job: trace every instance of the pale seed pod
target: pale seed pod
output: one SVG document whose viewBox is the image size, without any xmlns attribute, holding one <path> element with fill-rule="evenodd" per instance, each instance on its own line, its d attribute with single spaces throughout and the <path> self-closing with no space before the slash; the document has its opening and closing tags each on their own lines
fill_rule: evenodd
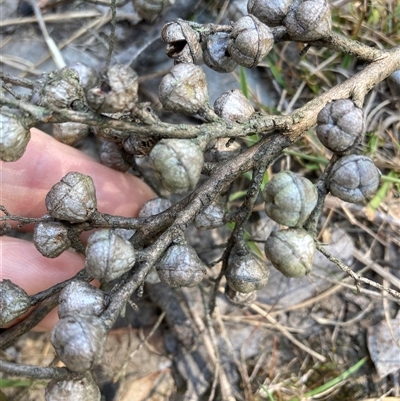
<svg viewBox="0 0 400 401">
<path fill-rule="evenodd" d="M 89 134 L 89 126 L 85 124 L 78 123 L 72 122 L 66 122 L 64 123 L 57 123 L 53 124 L 53 134 L 54 138 L 61 142 L 71 146 L 75 144 Z"/>
<path fill-rule="evenodd" d="M 348 155 L 340 158 L 334 165 L 328 177 L 328 186 L 332 195 L 347 202 L 355 203 L 364 201 L 373 197 L 378 189 L 381 175 L 380 171 L 369 157 L 361 155 Z"/>
<path fill-rule="evenodd" d="M 167 56 L 174 59 L 175 63 L 189 63 L 198 64 L 201 62 L 202 54 L 200 43 L 200 35 L 190 27 L 190 25 L 185 21 L 179 19 L 175 21 L 167 23 L 163 28 L 161 32 L 161 37 L 167 44 Z"/>
<path fill-rule="evenodd" d="M 135 9 L 139 15 L 141 17 L 147 21 L 150 22 L 154 21 L 162 12 L 164 8 L 174 3 L 174 0 L 132 0 Z"/>
<path fill-rule="evenodd" d="M 207 39 L 203 46 L 203 60 L 206 65 L 210 68 L 218 72 L 223 73 L 229 73 L 235 70 L 238 64 L 235 62 L 227 51 L 229 39 L 230 34 L 223 32 L 215 32 L 207 37 Z"/>
<path fill-rule="evenodd" d="M 247 250 L 242 252 L 234 254 L 230 259 L 228 263 L 227 269 L 225 274 L 228 285 L 235 291 L 242 293 L 250 293 L 262 288 L 267 284 L 269 276 L 269 268 L 265 262 L 250 251 Z"/>
<path fill-rule="evenodd" d="M 73 281 L 64 288 L 60 293 L 59 298 L 58 315 L 60 319 L 69 315 L 78 314 L 84 315 L 99 316 L 105 310 L 105 297 L 103 291 L 86 282 L 80 281 Z"/>
<path fill-rule="evenodd" d="M 215 100 L 214 105 L 214 110 L 217 115 L 223 119 L 228 122 L 239 122 L 250 118 L 255 111 L 253 107 L 249 101 L 244 95 L 241 90 L 237 89 L 233 89 L 223 93 Z"/>
<path fill-rule="evenodd" d="M 71 172 L 64 176 L 58 183 L 53 186 L 47 195 L 45 201 L 48 212 L 51 217 L 62 220 L 66 220 L 72 223 L 83 222 L 89 219 L 96 210 L 97 204 L 95 188 L 91 177 L 77 172 Z"/>
<path fill-rule="evenodd" d="M 291 5 L 283 23 L 287 30 L 287 33 L 292 40 L 305 41 L 314 41 L 326 38 L 330 36 L 332 30 L 331 15 L 330 7 L 327 0 L 295 0 Z"/>
<path fill-rule="evenodd" d="M 101 401 L 101 393 L 96 383 L 90 378 L 87 376 L 82 378 L 76 379 L 61 380 L 53 379 L 47 384 L 45 392 L 45 401 Z"/>
<path fill-rule="evenodd" d="M 30 125 L 27 120 L 1 109 L 0 114 L 0 161 L 13 162 L 21 158 L 25 151 L 30 138 Z"/>
<path fill-rule="evenodd" d="M 265 202 L 265 211 L 270 218 L 280 224 L 290 227 L 301 227 L 306 221 L 317 204 L 318 194 L 314 185 L 307 179 L 295 174 L 290 171 L 282 171 L 276 175 L 268 182 L 263 191 L 263 195 Z"/>
<path fill-rule="evenodd" d="M 206 77 L 201 67 L 193 64 L 176 64 L 168 74 L 163 77 L 159 87 L 159 98 L 165 110 L 188 115 L 194 115 L 201 111 L 208 103 L 208 90 Z"/>
<path fill-rule="evenodd" d="M 130 167 L 130 163 L 128 163 L 128 156 L 133 160 L 131 155 L 127 154 L 121 146 L 114 142 L 108 141 L 103 141 L 100 148 L 99 155 L 101 164 L 121 172 L 126 172 Z"/>
<path fill-rule="evenodd" d="M 196 186 L 200 176 L 204 160 L 202 151 L 197 145 L 190 140 L 180 139 L 163 139 L 153 148 L 149 155 L 151 163 L 156 173 L 159 177 L 162 183 L 167 190 L 173 193 L 184 193 L 193 190 Z"/>
<path fill-rule="evenodd" d="M 249 13 L 255 16 L 263 23 L 269 26 L 273 27 L 281 25 L 284 19 L 293 0 L 249 0 L 247 5 L 247 9 Z"/>
<path fill-rule="evenodd" d="M 44 256 L 50 258 L 56 258 L 71 246 L 71 242 L 68 236 L 68 229 L 65 225 L 58 221 L 42 221 L 35 226 L 33 238 L 34 244 L 37 250 Z"/>
<path fill-rule="evenodd" d="M 9 323 L 23 314 L 28 310 L 31 305 L 29 297 L 25 291 L 20 287 L 15 284 L 9 280 L 5 279 L 0 282 L 0 328 L 4 328 Z"/>
<path fill-rule="evenodd" d="M 86 106 L 85 94 L 83 89 L 79 82 L 79 77 L 77 71 L 69 67 L 65 67 L 58 71 L 52 71 L 39 80 L 38 103 L 40 106 L 52 108 L 64 108 L 78 110 L 84 110 Z"/>
<path fill-rule="evenodd" d="M 199 258 L 197 254 L 193 248 L 187 245 L 172 245 L 167 250 L 157 264 L 156 269 L 160 279 L 160 281 L 173 287 L 190 287 L 195 286 L 201 282 L 206 272 L 206 268 L 203 262 Z"/>
<path fill-rule="evenodd" d="M 257 291 L 253 291 L 249 293 L 244 293 L 236 291 L 229 287 L 229 285 L 226 285 L 225 290 L 225 295 L 229 302 L 241 308 L 247 307 L 254 303 L 256 301 L 257 297 Z"/>
<path fill-rule="evenodd" d="M 79 82 L 83 89 L 85 90 L 89 89 L 93 87 L 97 84 L 98 80 L 98 76 L 94 68 L 85 65 L 79 62 L 76 62 L 69 67 L 77 72 L 79 78 Z"/>
<path fill-rule="evenodd" d="M 144 156 L 149 154 L 151 150 L 158 141 L 158 138 L 151 136 L 130 135 L 129 137 L 125 139 L 122 143 L 124 150 L 128 153 L 132 155 L 139 156 Z"/>
<path fill-rule="evenodd" d="M 88 90 L 86 96 L 89 106 L 95 111 L 99 113 L 114 113 L 126 111 L 129 111 L 134 108 L 138 98 L 138 77 L 135 71 L 127 65 L 117 64 L 108 69 L 106 73 L 105 80 L 101 85 Z"/>
<path fill-rule="evenodd" d="M 319 139 L 324 146 L 332 151 L 340 154 L 350 150 L 359 142 L 363 133 L 364 124 L 363 111 L 355 105 L 353 101 L 349 99 L 339 99 L 328 103 L 319 113 L 317 119 L 317 124 L 316 133 Z"/>
<path fill-rule="evenodd" d="M 110 229 L 105 229 L 94 232 L 88 239 L 86 253 L 86 270 L 90 276 L 98 279 L 103 282 L 108 282 L 120 277 L 134 266 L 136 257 L 133 245 L 128 241 Z"/>
<path fill-rule="evenodd" d="M 257 66 L 269 52 L 272 48 L 274 44 L 274 39 L 271 28 L 263 24 L 253 15 L 248 15 L 241 18 L 234 23 L 231 31 L 228 47 L 228 51 L 232 58 L 240 65 L 249 68 Z"/>
<path fill-rule="evenodd" d="M 162 198 L 158 197 L 160 198 L 155 198 L 148 201 L 141 207 L 138 217 L 143 218 L 145 218 L 153 216 L 161 213 L 171 207 L 172 205 L 171 201 L 168 199 Z"/>
<path fill-rule="evenodd" d="M 58 356 L 68 369 L 78 372 L 83 372 L 91 369 L 98 364 L 104 351 L 107 331 L 101 319 L 95 316 L 73 314 L 62 318 L 57 323 L 53 329 L 51 335 L 51 342 Z"/>
<path fill-rule="evenodd" d="M 274 267 L 287 277 L 301 277 L 310 273 L 312 269 L 316 247 L 313 239 L 304 229 L 298 228 L 292 228 L 285 230 L 273 231 L 268 238 L 265 244 L 265 253 L 268 259 L 270 260 Z"/>
<path fill-rule="evenodd" d="M 197 215 L 194 221 L 194 224 L 197 230 L 208 230 L 220 227 L 225 224 L 224 220 L 226 212 L 225 206 L 221 199 L 218 199 L 212 203 L 203 211 Z"/>
</svg>

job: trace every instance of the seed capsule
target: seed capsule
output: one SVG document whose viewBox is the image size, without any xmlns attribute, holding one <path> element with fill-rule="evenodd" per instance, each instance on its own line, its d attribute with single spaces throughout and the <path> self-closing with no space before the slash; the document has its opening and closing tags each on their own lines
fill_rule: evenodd
<svg viewBox="0 0 400 401">
<path fill-rule="evenodd" d="M 316 247 L 315 246 L 313 238 L 303 229 L 299 228 L 289 228 L 291 229 L 276 231 L 272 232 L 265 243 L 265 253 L 267 257 L 272 263 L 274 267 L 287 277 L 301 277 L 310 273 L 312 269 Z"/>
<path fill-rule="evenodd" d="M 30 125 L 27 120 L 1 109 L 0 114 L 0 161 L 13 162 L 21 158 L 25 151 L 30 138 Z"/>
<path fill-rule="evenodd" d="M 71 315 L 76 314 L 98 316 L 102 313 L 105 307 L 105 300 L 103 291 L 86 282 L 78 281 L 73 281 L 62 290 L 59 296 L 58 316 L 61 318 Z"/>
<path fill-rule="evenodd" d="M 68 369 L 79 372 L 89 370 L 99 363 L 103 353 L 106 340 L 107 331 L 101 319 L 97 317 L 93 316 L 74 314 L 65 317 L 59 320 L 53 329 L 51 335 L 51 342 L 58 356 Z"/>
<path fill-rule="evenodd" d="M 239 122 L 248 119 L 255 111 L 253 107 L 249 101 L 239 89 L 233 89 L 235 90 L 230 90 L 223 93 L 217 98 L 214 104 L 214 110 L 216 114 L 228 122 Z"/>
<path fill-rule="evenodd" d="M 0 282 L 0 328 L 4 328 L 8 323 L 17 318 L 27 311 L 31 305 L 29 297 L 23 289 L 9 280 L 5 279 Z"/>
<path fill-rule="evenodd" d="M 99 113 L 114 113 L 126 111 L 129 111 L 134 108 L 138 98 L 138 77 L 135 71 L 127 65 L 117 64 L 108 69 L 105 80 L 101 85 L 88 90 L 86 96 L 90 107 L 95 111 Z"/>
<path fill-rule="evenodd" d="M 220 227 L 225 224 L 224 219 L 226 212 L 226 208 L 220 198 L 212 203 L 203 211 L 196 216 L 194 223 L 195 227 L 199 230 L 208 230 Z"/>
<path fill-rule="evenodd" d="M 62 70 L 51 72 L 45 75 L 38 80 L 39 85 L 37 90 L 38 94 L 36 98 L 40 106 L 54 108 L 54 107 L 78 110 L 84 110 L 86 103 L 84 91 L 79 82 L 79 77 L 77 72 L 73 69 L 65 66 Z"/>
<path fill-rule="evenodd" d="M 103 141 L 100 148 L 100 160 L 101 164 L 121 172 L 126 172 L 130 167 L 130 163 L 128 163 L 128 159 L 132 159 L 129 161 L 133 162 L 132 156 L 126 153 L 123 148 L 118 145 L 117 143 L 109 141 Z"/>
<path fill-rule="evenodd" d="M 150 160 L 155 171 L 165 188 L 172 193 L 184 193 L 193 190 L 196 186 L 200 176 L 203 164 L 203 154 L 200 148 L 190 140 L 180 139 L 164 139 L 156 144 L 150 153 Z"/>
<path fill-rule="evenodd" d="M 269 217 L 280 224 L 290 227 L 301 227 L 306 221 L 317 204 L 318 196 L 316 189 L 312 183 L 307 179 L 297 175 L 289 171 L 282 171 L 273 177 L 264 188 L 263 195 L 265 202 L 265 211 Z"/>
<path fill-rule="evenodd" d="M 173 205 L 169 199 L 159 198 L 155 198 L 146 202 L 142 207 L 139 212 L 139 216 L 137 217 L 144 218 L 145 218 L 156 215 L 160 213 L 161 213 Z"/>
<path fill-rule="evenodd" d="M 47 209 L 51 217 L 68 221 L 72 223 L 82 222 L 88 220 L 96 210 L 97 204 L 95 187 L 92 178 L 77 172 L 70 172 L 57 183 L 51 189 L 47 195 L 45 201 Z"/>
<path fill-rule="evenodd" d="M 199 258 L 197 254 L 193 248 L 187 245 L 172 245 L 167 250 L 156 266 L 157 272 L 161 281 L 162 282 L 171 286 L 172 287 L 190 287 L 195 286 L 201 282 L 206 273 L 206 269 L 204 263 Z"/>
<path fill-rule="evenodd" d="M 360 155 L 350 155 L 342 157 L 335 163 L 328 178 L 328 184 L 331 194 L 345 201 L 354 203 L 361 202 L 374 196 L 378 188 L 381 174 L 379 170 L 369 157 Z"/>
<path fill-rule="evenodd" d="M 159 98 L 165 110 L 188 115 L 192 115 L 196 114 L 204 108 L 208 101 L 208 90 L 206 77 L 201 67 L 191 64 L 176 64 L 168 74 L 163 77 L 159 87 Z"/>
<path fill-rule="evenodd" d="M 162 12 L 164 8 L 174 3 L 174 0 L 132 0 L 135 9 L 140 16 L 147 21 L 150 22 L 154 21 Z"/>
<path fill-rule="evenodd" d="M 78 75 L 79 79 L 79 82 L 83 89 L 86 90 L 91 88 L 95 86 L 98 80 L 98 77 L 96 72 L 94 68 L 85 65 L 81 63 L 78 62 L 71 65 L 70 64 L 70 68 L 76 71 Z"/>
<path fill-rule="evenodd" d="M 175 60 L 175 64 L 180 63 L 187 63 L 198 64 L 201 62 L 202 52 L 200 45 L 200 35 L 190 27 L 190 25 L 185 21 L 179 19 L 176 21 L 167 23 L 163 28 L 161 34 L 162 39 L 167 43 L 167 56 Z"/>
<path fill-rule="evenodd" d="M 133 245 L 128 241 L 117 234 L 113 230 L 107 229 L 103 229 L 95 232 L 89 237 L 86 250 L 86 269 L 89 275 L 104 282 L 109 282 L 121 276 L 128 271 L 134 266 L 136 257 Z"/>
<path fill-rule="evenodd" d="M 228 73 L 233 71 L 237 68 L 237 63 L 233 60 L 228 51 L 229 34 L 224 32 L 216 32 L 216 33 L 209 35 L 204 45 L 203 54 L 203 59 L 205 64 L 210 68 L 218 72 L 223 73 Z"/>
<path fill-rule="evenodd" d="M 271 29 L 267 26 L 263 24 L 253 15 L 247 15 L 236 21 L 233 26 L 228 46 L 228 51 L 231 56 L 238 64 L 248 68 L 256 67 L 269 52 L 272 48 L 274 44 L 274 38 Z"/>
<path fill-rule="evenodd" d="M 246 253 L 236 254 L 230 260 L 225 274 L 229 287 L 241 293 L 250 293 L 263 287 L 267 284 L 269 276 L 269 269 L 265 262 L 248 250 Z"/>
<path fill-rule="evenodd" d="M 358 142 L 362 135 L 364 126 L 363 117 L 363 111 L 355 105 L 353 101 L 349 99 L 339 99 L 329 103 L 319 112 L 317 120 L 317 127 L 316 132 L 319 139 L 323 145 L 334 152 L 341 153 L 352 149 Z"/>
<path fill-rule="evenodd" d="M 78 123 L 72 122 L 66 122 L 64 123 L 57 123 L 53 124 L 53 134 L 54 138 L 61 142 L 71 146 L 75 144 L 80 140 L 87 136 L 89 133 L 89 126 L 85 124 Z"/>
<path fill-rule="evenodd" d="M 71 242 L 68 236 L 68 229 L 65 225 L 60 222 L 56 221 L 43 221 L 38 223 L 35 227 L 33 240 L 36 248 L 43 256 L 50 258 L 55 258 L 57 257 L 71 246 Z"/>
<path fill-rule="evenodd" d="M 330 36 L 332 30 L 331 23 L 331 17 L 330 6 L 326 0 L 296 0 L 291 4 L 286 17 L 283 22 L 291 39 L 301 41 L 314 41 L 326 38 Z"/>
<path fill-rule="evenodd" d="M 243 308 L 249 306 L 255 302 L 257 298 L 257 291 L 255 291 L 248 293 L 242 293 L 234 290 L 229 287 L 229 285 L 226 285 L 225 290 L 225 295 L 229 302 L 239 307 Z"/>
<path fill-rule="evenodd" d="M 285 17 L 292 2 L 292 0 L 249 0 L 247 5 L 247 9 L 249 13 L 255 16 L 262 22 L 271 27 L 282 25 L 283 20 Z"/>
<path fill-rule="evenodd" d="M 48 384 L 45 391 L 45 401 L 101 401 L 101 394 L 99 389 L 95 382 L 87 376 L 76 380 L 62 380 L 60 381 L 56 379 L 51 380 Z"/>
</svg>

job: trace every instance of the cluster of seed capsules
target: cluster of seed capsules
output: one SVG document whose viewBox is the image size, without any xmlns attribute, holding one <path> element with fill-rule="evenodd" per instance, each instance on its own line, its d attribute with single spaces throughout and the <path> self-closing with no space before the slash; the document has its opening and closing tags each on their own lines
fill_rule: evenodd
<svg viewBox="0 0 400 401">
<path fill-rule="evenodd" d="M 165 25 L 161 36 L 167 43 L 167 54 L 175 60 L 175 65 L 161 81 L 158 97 L 166 110 L 187 115 L 210 116 L 210 112 L 228 124 L 246 121 L 256 111 L 240 90 L 228 90 L 216 100 L 212 108 L 209 104 L 207 82 L 202 68 L 197 65 L 202 59 L 207 66 L 219 72 L 232 72 L 238 64 L 250 68 L 259 64 L 275 43 L 278 34 L 300 41 L 314 41 L 328 37 L 331 31 L 330 9 L 325 0 L 265 1 L 249 0 L 248 6 L 249 13 L 228 27 L 209 26 L 204 30 L 200 25 L 179 20 Z M 107 294 L 91 285 L 77 280 L 66 286 L 60 294 L 58 311 L 60 319 L 52 331 L 51 341 L 59 357 L 69 369 L 83 374 L 78 380 L 50 381 L 46 391 L 46 400 L 100 400 L 100 392 L 93 380 L 84 374 L 100 361 L 108 332 L 101 318 L 107 306 Z M 104 141 L 101 148 L 101 159 L 104 164 L 122 171 L 128 171 L 135 156 L 147 154 L 154 170 L 168 191 L 183 194 L 196 188 L 205 161 L 224 162 L 241 152 L 237 143 L 226 149 L 229 138 L 213 140 L 212 144 L 202 145 L 190 139 L 161 139 L 127 134 L 117 129 L 94 127 L 95 134 Z M 128 65 L 115 65 L 109 68 L 99 85 L 95 72 L 81 64 L 44 74 L 36 81 L 30 102 L 43 107 L 86 111 L 91 110 L 115 119 L 140 122 L 138 110 L 138 76 Z M 318 194 L 314 185 L 308 180 L 289 171 L 282 171 L 269 181 L 262 192 L 267 216 L 287 228 L 271 233 L 265 244 L 265 253 L 272 265 L 288 277 L 301 277 L 311 272 L 315 251 L 314 239 L 303 227 L 317 204 Z M 373 196 L 379 185 L 380 173 L 370 158 L 351 153 L 363 139 L 363 112 L 349 99 L 338 99 L 327 104 L 318 115 L 317 135 L 324 146 L 340 156 L 329 173 L 327 185 L 332 195 L 349 202 L 361 202 Z M 46 198 L 47 214 L 35 228 L 34 241 L 36 248 L 46 257 L 55 258 L 71 246 L 68 230 L 71 225 L 90 221 L 97 212 L 96 193 L 92 178 L 72 171 L 52 187 Z M 136 252 L 131 241 L 134 230 L 104 229 L 92 233 L 87 242 L 85 267 L 88 274 L 104 284 L 116 280 L 136 266 Z M 269 275 L 267 262 L 256 256 L 242 243 L 233 248 L 225 274 L 227 285 L 225 293 L 228 299 L 237 305 L 246 306 L 255 300 L 256 292 L 267 284 Z M 159 280 L 173 287 L 198 285 L 206 274 L 206 267 L 193 249 L 182 239 L 170 245 L 148 276 L 148 280 Z M 33 119 L 2 108 L 0 120 L 3 133 L 0 145 L 0 156 L 3 161 L 15 161 L 21 157 L 29 140 L 29 128 L 35 125 Z M 4 327 L 27 311 L 31 305 L 30 298 L 25 291 L 8 280 L 0 282 L 0 327 Z M 222 201 L 218 199 L 196 216 L 194 223 L 197 229 L 208 230 L 226 225 L 227 211 Z M 61 141 L 72 145 L 89 133 L 90 127 L 79 122 L 55 123 L 54 136 Z M 148 217 L 161 213 L 171 206 L 170 200 L 157 198 L 144 205 L 138 217 Z"/>
</svg>

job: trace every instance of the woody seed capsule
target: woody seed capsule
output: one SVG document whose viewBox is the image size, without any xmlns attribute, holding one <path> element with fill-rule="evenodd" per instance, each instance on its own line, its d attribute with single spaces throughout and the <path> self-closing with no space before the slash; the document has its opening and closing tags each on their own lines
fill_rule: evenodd
<svg viewBox="0 0 400 401">
<path fill-rule="evenodd" d="M 218 72 L 224 73 L 228 73 L 234 71 L 238 64 L 233 60 L 228 51 L 229 34 L 224 32 L 217 32 L 208 36 L 206 41 L 204 45 L 203 54 L 203 59 L 205 64 L 210 68 Z"/>
<path fill-rule="evenodd" d="M 114 113 L 128 111 L 134 108 L 138 98 L 138 77 L 135 71 L 127 65 L 117 64 L 108 69 L 106 73 L 105 81 L 102 82 L 101 85 L 88 90 L 86 95 L 89 106 L 95 111 L 99 113 Z"/>
<path fill-rule="evenodd" d="M 334 152 L 341 153 L 352 149 L 358 142 L 362 135 L 364 123 L 363 120 L 363 111 L 355 105 L 353 101 L 349 99 L 339 99 L 328 103 L 319 113 L 317 119 L 317 125 L 316 132 L 319 139 L 323 145 Z"/>
<path fill-rule="evenodd" d="M 255 16 L 262 22 L 272 27 L 282 25 L 283 20 L 287 13 L 292 0 L 249 0 L 247 5 L 247 9 L 249 13 Z"/>
<path fill-rule="evenodd" d="M 347 202 L 357 203 L 373 197 L 378 189 L 381 175 L 380 171 L 369 157 L 361 155 L 348 155 L 340 158 L 334 165 L 328 178 L 328 186 L 331 194 Z"/>
<path fill-rule="evenodd" d="M 233 290 L 229 285 L 226 285 L 225 290 L 225 295 L 229 302 L 239 307 L 243 308 L 249 306 L 255 302 L 257 298 L 257 291 L 253 291 L 249 293 L 244 293 Z"/>
<path fill-rule="evenodd" d="M 197 254 L 193 248 L 187 245 L 171 245 L 157 264 L 156 269 L 160 279 L 160 281 L 173 287 L 191 287 L 200 283 L 206 273 L 206 269 L 204 263 L 199 258 Z"/>
<path fill-rule="evenodd" d="M 172 206 L 172 202 L 168 199 L 162 198 L 155 198 L 146 202 L 142 207 L 139 212 L 139 213 L 138 217 L 143 218 L 145 218 L 156 215 L 163 212 L 164 211 Z"/>
<path fill-rule="evenodd" d="M 150 153 L 150 160 L 155 171 L 165 188 L 172 193 L 184 193 L 195 188 L 199 179 L 204 161 L 203 154 L 200 148 L 190 140 L 180 139 L 164 139 L 156 144 Z"/>
<path fill-rule="evenodd" d="M 67 249 L 71 246 L 71 242 L 68 236 L 68 229 L 65 225 L 58 221 L 43 221 L 38 223 L 35 227 L 33 240 L 36 248 L 43 256 L 50 258 L 56 258 Z"/>
<path fill-rule="evenodd" d="M 295 0 L 290 7 L 286 17 L 283 22 L 291 39 L 301 41 L 313 41 L 328 38 L 332 31 L 330 6 L 326 0 Z"/>
<path fill-rule="evenodd" d="M 228 122 L 239 122 L 248 119 L 255 111 L 253 107 L 249 101 L 244 95 L 242 91 L 238 89 L 233 89 L 235 90 L 230 90 L 223 93 L 218 97 L 214 103 L 214 110 L 216 114 Z"/>
<path fill-rule="evenodd" d="M 317 191 L 313 184 L 307 179 L 295 174 L 290 171 L 282 171 L 273 177 L 264 188 L 263 195 L 265 202 L 265 211 L 269 217 L 280 224 L 290 227 L 301 227 L 306 221 L 317 204 L 318 196 Z"/>
<path fill-rule="evenodd" d="M 298 228 L 292 228 L 285 230 L 273 231 L 268 238 L 265 244 L 265 253 L 268 259 L 270 260 L 274 267 L 287 277 L 301 277 L 310 273 L 312 269 L 316 247 L 313 239 L 304 229 Z"/>
<path fill-rule="evenodd" d="M 0 282 L 0 328 L 4 328 L 7 324 L 16 318 L 20 316 L 28 310 L 30 306 L 30 302 L 29 297 L 23 289 L 9 280 L 5 279 Z"/>
<path fill-rule="evenodd" d="M 208 101 L 208 90 L 206 77 L 201 67 L 193 64 L 176 64 L 168 74 L 163 77 L 159 87 L 159 98 L 165 110 L 188 115 L 192 115 L 196 114 L 204 108 Z"/>
<path fill-rule="evenodd" d="M 232 257 L 228 264 L 228 266 L 225 274 L 229 287 L 236 291 L 243 293 L 250 293 L 263 287 L 267 284 L 269 276 L 269 269 L 265 262 L 248 250 L 245 254 L 237 254 Z"/>
<path fill-rule="evenodd" d="M 38 94 L 38 103 L 40 106 L 54 108 L 54 107 L 61 108 L 75 109 L 77 110 L 85 107 L 86 103 L 84 91 L 79 82 L 79 77 L 77 72 L 73 68 L 65 67 L 58 71 L 53 71 L 45 75 L 39 79 Z"/>
<path fill-rule="evenodd" d="M 226 212 L 225 206 L 220 198 L 212 203 L 203 211 L 196 216 L 194 223 L 195 227 L 199 230 L 208 230 L 220 227 L 224 225 L 224 219 Z"/>
<path fill-rule="evenodd" d="M 269 52 L 272 48 L 274 44 L 274 39 L 271 28 L 263 24 L 253 15 L 248 15 L 241 18 L 237 21 L 233 25 L 228 46 L 228 51 L 231 56 L 238 64 L 248 68 L 256 67 Z"/>
<path fill-rule="evenodd" d="M 95 187 L 92 178 L 77 172 L 70 172 L 57 183 L 51 189 L 47 195 L 45 201 L 47 210 L 51 217 L 62 220 L 66 220 L 72 223 L 82 222 L 88 220 L 96 210 L 97 204 Z"/>
<path fill-rule="evenodd" d="M 61 142 L 71 146 L 75 144 L 80 140 L 87 136 L 89 133 L 89 126 L 85 124 L 78 123 L 72 122 L 66 122 L 64 123 L 57 123 L 53 124 L 53 134 L 54 138 Z"/>
<path fill-rule="evenodd" d="M 177 21 L 168 23 L 162 28 L 161 37 L 167 44 L 167 56 L 175 60 L 175 64 L 182 63 L 190 63 L 197 64 L 201 62 L 202 52 L 199 42 L 200 40 L 200 35 L 190 27 L 190 25 L 185 21 L 177 19 Z"/>
<path fill-rule="evenodd" d="M 95 382 L 90 377 L 84 377 L 79 379 L 60 380 L 54 379 L 49 382 L 45 391 L 45 401 L 101 401 L 101 394 L 99 389 Z"/>
<path fill-rule="evenodd" d="M 27 120 L 1 109 L 0 114 L 0 161 L 13 162 L 21 158 L 25 151 L 30 138 L 30 125 Z"/>
<path fill-rule="evenodd" d="M 98 364 L 104 351 L 107 331 L 101 319 L 97 317 L 85 315 L 73 314 L 62 318 L 57 323 L 53 329 L 51 335 L 51 342 L 58 356 L 68 369 L 78 372 L 83 372 L 91 369 Z"/>
<path fill-rule="evenodd" d="M 80 281 L 73 281 L 62 290 L 59 296 L 58 316 L 61 318 L 71 315 L 76 314 L 98 316 L 102 313 L 105 307 L 105 300 L 103 291 L 86 282 Z"/>
<path fill-rule="evenodd" d="M 103 141 L 101 145 L 99 155 L 101 164 L 121 172 L 126 172 L 130 167 L 130 163 L 129 165 L 127 158 L 132 159 L 132 155 L 127 154 L 121 146 L 114 142 L 108 141 Z"/>
<path fill-rule="evenodd" d="M 128 271 L 134 266 L 136 257 L 133 245 L 127 240 L 114 232 L 114 230 L 104 229 L 95 232 L 89 237 L 86 250 L 86 269 L 89 275 L 102 281 L 107 282 L 111 281 L 121 276 Z"/>
</svg>

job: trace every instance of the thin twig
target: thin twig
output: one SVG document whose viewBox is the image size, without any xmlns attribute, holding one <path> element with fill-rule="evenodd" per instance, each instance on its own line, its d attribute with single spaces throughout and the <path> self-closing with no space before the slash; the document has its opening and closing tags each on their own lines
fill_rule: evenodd
<svg viewBox="0 0 400 401">
<path fill-rule="evenodd" d="M 360 292 L 360 283 L 364 283 L 379 289 L 386 292 L 395 297 L 400 299 L 400 293 L 392 289 L 386 287 L 376 282 L 360 276 L 354 272 L 346 265 L 338 259 L 333 256 L 320 244 L 316 243 L 317 249 L 329 260 L 337 265 L 341 269 L 354 279 L 355 285 L 358 292 Z"/>
</svg>

